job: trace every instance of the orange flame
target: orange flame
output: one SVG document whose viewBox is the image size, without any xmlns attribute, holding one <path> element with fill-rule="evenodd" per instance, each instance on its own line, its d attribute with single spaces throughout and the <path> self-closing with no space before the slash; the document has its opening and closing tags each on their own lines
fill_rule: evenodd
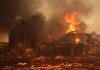
<svg viewBox="0 0 100 70">
<path fill-rule="evenodd" d="M 79 37 L 78 39 L 77 37 L 75 40 L 76 43 L 79 43 L 80 41 Z"/>
<path fill-rule="evenodd" d="M 79 23 L 79 21 L 77 19 L 78 13 L 74 12 L 70 12 L 72 13 L 69 13 L 65 15 L 65 19 L 66 23 L 70 24 L 69 25 L 68 29 L 64 32 L 68 33 L 72 31 L 74 31 L 74 32 L 78 29 L 76 27 Z"/>
</svg>

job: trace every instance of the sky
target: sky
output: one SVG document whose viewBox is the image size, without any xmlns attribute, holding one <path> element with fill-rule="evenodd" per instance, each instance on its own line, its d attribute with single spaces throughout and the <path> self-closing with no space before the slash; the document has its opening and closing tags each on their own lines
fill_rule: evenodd
<svg viewBox="0 0 100 70">
<path fill-rule="evenodd" d="M 88 32 L 94 31 L 98 34 L 100 34 L 100 26 L 99 28 L 100 24 L 100 18 L 99 20 L 100 16 L 100 0 L 90 0 L 92 1 L 88 0 L 84 0 L 84 2 L 91 3 L 93 9 L 91 13 L 90 13 L 88 17 L 87 15 L 84 19 L 84 20 L 88 26 Z"/>
<path fill-rule="evenodd" d="M 34 12 L 34 10 L 37 10 L 41 12 L 46 16 L 47 20 L 54 20 L 52 19 L 56 18 L 55 20 L 59 18 L 57 17 L 64 17 L 62 16 L 70 10 L 70 9 L 76 11 L 78 11 L 80 14 L 80 20 L 84 22 L 85 22 L 85 23 L 87 26 L 87 32 L 91 32 L 94 31 L 98 34 L 100 34 L 100 26 L 99 28 L 100 22 L 100 0 L 1 0 L 0 3 L 0 39 L 4 38 L 3 37 L 7 38 L 8 36 L 6 35 L 10 30 L 14 24 L 14 20 L 16 16 L 22 15 L 23 16 L 32 15 Z M 46 25 L 48 25 L 47 23 Z M 7 40 L 6 38 L 5 40 Z"/>
</svg>

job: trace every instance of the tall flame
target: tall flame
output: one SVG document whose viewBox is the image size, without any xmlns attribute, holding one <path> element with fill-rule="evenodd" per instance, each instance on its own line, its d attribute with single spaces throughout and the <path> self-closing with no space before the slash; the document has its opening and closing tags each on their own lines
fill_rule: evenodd
<svg viewBox="0 0 100 70">
<path fill-rule="evenodd" d="M 66 23 L 70 24 L 69 25 L 68 30 L 67 28 L 66 33 L 68 33 L 72 31 L 75 31 L 73 32 L 77 31 L 77 26 L 79 23 L 78 18 L 77 20 L 78 13 L 74 12 L 70 12 L 72 13 L 69 13 L 65 15 L 65 19 Z"/>
</svg>

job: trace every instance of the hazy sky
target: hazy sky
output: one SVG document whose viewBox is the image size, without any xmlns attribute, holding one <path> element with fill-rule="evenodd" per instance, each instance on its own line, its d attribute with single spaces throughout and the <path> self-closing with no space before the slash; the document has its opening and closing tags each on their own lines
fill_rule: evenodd
<svg viewBox="0 0 100 70">
<path fill-rule="evenodd" d="M 57 16 L 57 18 L 59 14 L 59 16 L 63 15 L 61 14 L 64 13 L 69 10 L 72 9 L 81 13 L 82 14 L 84 14 L 79 17 L 81 17 L 80 19 L 84 22 L 86 23 L 87 27 L 87 32 L 91 32 L 94 31 L 99 34 L 100 34 L 100 26 L 99 28 L 100 24 L 100 19 L 99 21 L 100 15 L 100 0 L 35 0 L 37 1 L 31 0 L 26 0 L 28 7 L 27 6 L 29 12 L 30 11 L 32 13 L 36 7 L 37 9 L 37 10 L 41 11 L 43 14 L 47 16 L 47 18 L 49 18 L 53 16 Z"/>
<path fill-rule="evenodd" d="M 91 3 L 93 8 L 93 10 L 90 14 L 90 15 L 85 17 L 84 20 L 88 26 L 88 30 L 89 32 L 94 31 L 95 31 L 100 34 L 100 0 L 84 0 L 85 3 Z"/>
<path fill-rule="evenodd" d="M 32 14 L 35 11 L 33 10 L 37 10 L 43 13 L 47 18 L 47 19 L 51 19 L 50 18 L 55 16 L 58 17 L 62 17 L 63 14 L 67 11 L 71 9 L 72 9 L 81 13 L 82 15 L 80 16 L 82 21 L 86 23 L 87 27 L 87 32 L 97 31 L 95 32 L 99 34 L 100 34 L 100 0 L 1 0 L 0 3 L 0 39 L 4 36 L 6 39 L 7 37 L 6 32 L 9 32 L 10 29 L 14 23 L 14 20 L 15 16 L 23 15 L 27 14 L 28 15 Z M 74 3 L 71 2 L 75 1 L 74 2 Z"/>
<path fill-rule="evenodd" d="M 88 26 L 88 30 L 89 32 L 93 30 L 94 30 L 98 33 L 100 33 L 100 29 L 99 24 L 100 26 L 100 19 L 99 21 L 100 15 L 100 0 L 2 0 L 1 2 L 0 0 L 1 5 L 0 3 L 0 29 L 5 30 L 9 30 L 11 26 L 12 23 L 13 25 L 13 21 L 12 21 L 16 15 L 20 15 L 22 13 L 26 14 L 24 13 L 27 11 L 33 12 L 33 9 L 40 8 L 37 10 L 42 10 L 42 11 L 46 16 L 50 16 L 54 15 L 51 13 L 55 13 L 53 14 L 58 13 L 59 15 L 59 12 L 53 12 L 56 10 L 56 9 L 60 11 L 62 10 L 62 7 L 66 8 L 67 10 L 67 5 L 65 5 L 66 4 L 63 2 L 69 3 L 67 2 L 75 1 L 79 1 L 83 2 L 88 5 L 88 4 L 90 5 L 91 3 L 91 7 L 90 8 L 92 7 L 93 9 L 88 16 L 85 16 L 84 20 L 85 22 Z M 56 4 L 55 7 L 52 5 Z M 64 5 L 66 6 L 64 7 L 64 6 Z M 54 11 L 52 11 L 53 9 Z"/>
</svg>

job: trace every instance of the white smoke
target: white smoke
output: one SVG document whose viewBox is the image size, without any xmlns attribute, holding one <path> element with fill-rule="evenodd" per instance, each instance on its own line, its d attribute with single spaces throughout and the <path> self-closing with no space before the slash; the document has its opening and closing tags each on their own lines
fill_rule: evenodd
<svg viewBox="0 0 100 70">
<path fill-rule="evenodd" d="M 100 16 L 99 11 L 100 13 L 100 6 L 99 8 L 100 4 L 100 1 L 98 0 L 22 0 L 22 4 L 20 4 L 24 6 L 23 7 L 24 11 L 22 12 L 25 12 L 25 8 L 26 8 L 26 12 L 28 12 L 30 14 L 34 13 L 34 11 L 39 11 L 43 13 L 46 17 L 47 21 L 49 19 L 53 19 L 51 18 L 55 19 L 53 18 L 54 16 L 56 20 L 56 18 L 60 17 L 61 19 L 65 13 L 71 10 L 80 12 L 81 13 L 81 17 L 80 15 L 82 21 L 86 23 L 87 27 L 87 32 L 97 31 L 96 32 L 96 33 L 100 33 L 100 29 L 99 27 L 100 19 L 99 21 Z"/>
<path fill-rule="evenodd" d="M 83 22 L 84 20 L 87 25 L 88 25 L 87 32 L 90 32 L 94 31 L 99 34 L 100 34 L 100 26 L 99 28 L 100 24 L 100 18 L 99 20 L 100 16 L 100 0 L 90 0 L 92 1 L 88 0 L 84 0 L 83 2 L 88 4 L 92 4 L 93 11 L 87 16 L 84 16 L 83 18 Z"/>
<path fill-rule="evenodd" d="M 92 10 L 92 8 L 90 4 L 89 2 L 89 4 L 84 2 L 84 0 L 79 1 L 81 0 L 24 0 L 24 3 L 22 0 L 21 4 L 22 2 L 21 6 L 22 4 L 22 14 L 26 15 L 30 15 L 35 14 L 33 13 L 37 11 L 40 12 L 45 16 L 46 16 L 46 20 L 47 20 L 45 24 L 44 25 L 44 29 L 49 31 L 45 31 L 47 32 L 52 36 L 57 39 L 59 37 L 65 34 L 64 30 L 68 28 L 66 27 L 68 27 L 64 21 L 65 21 L 64 18 L 65 14 L 66 14 L 71 11 L 79 12 L 81 14 L 81 18 L 83 19 L 80 20 L 84 21 L 82 20 L 86 21 L 86 18 L 85 20 L 83 16 L 82 18 L 83 15 L 87 16 Z M 86 22 L 85 23 L 88 25 L 88 23 Z"/>
</svg>

